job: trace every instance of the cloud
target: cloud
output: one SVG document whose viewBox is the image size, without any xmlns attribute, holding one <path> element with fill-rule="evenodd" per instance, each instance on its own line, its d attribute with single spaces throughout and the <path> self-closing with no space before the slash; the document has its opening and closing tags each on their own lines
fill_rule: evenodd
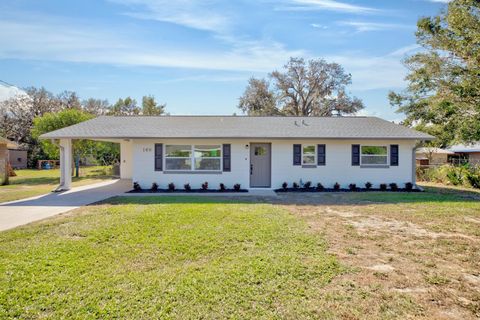
<svg viewBox="0 0 480 320">
<path fill-rule="evenodd" d="M 328 26 L 315 23 L 311 23 L 310 26 L 314 28 L 321 29 L 328 29 Z"/>
<path fill-rule="evenodd" d="M 381 10 L 369 7 L 355 5 L 343 2 L 332 0 L 289 0 L 286 6 L 277 8 L 283 10 L 324 10 L 340 12 L 351 13 L 367 14 L 372 13 L 377 13 L 381 11 Z"/>
<path fill-rule="evenodd" d="M 355 28 L 356 32 L 382 31 L 396 29 L 413 29 L 414 27 L 406 25 L 399 24 L 383 23 L 370 22 L 356 21 L 340 21 L 336 23 L 340 24 L 338 25 L 349 26 Z"/>
<path fill-rule="evenodd" d="M 99 63 L 118 65 L 165 67 L 219 70 L 266 72 L 279 67 L 285 63 L 290 56 L 307 56 L 306 52 L 302 50 L 289 50 L 281 43 L 266 39 L 255 40 L 247 39 L 241 39 L 231 36 L 219 35 L 215 38 L 223 44 L 221 49 L 215 49 L 204 46 L 191 46 L 187 43 L 173 46 L 164 44 L 158 41 L 152 42 L 138 40 L 135 34 L 129 34 L 116 30 L 112 30 L 72 20 L 65 21 L 58 17 L 28 17 L 25 22 L 18 18 L 14 19 L 0 18 L 0 44 L 0 58 L 9 59 L 28 59 L 52 61 Z"/>
<path fill-rule="evenodd" d="M 413 44 L 411 45 L 405 46 L 398 49 L 390 53 L 389 55 L 395 57 L 402 57 L 406 55 L 407 54 L 412 53 L 419 50 L 421 47 L 421 46 L 417 44 Z"/>
<path fill-rule="evenodd" d="M 110 0 L 111 2 L 123 5 L 128 7 L 129 11 L 125 12 L 124 14 L 138 19 L 153 20 L 171 23 L 191 28 L 209 31 L 220 32 L 224 30 L 228 27 L 230 19 L 224 14 L 217 13 L 215 9 L 216 3 L 212 1 L 184 0 Z"/>
<path fill-rule="evenodd" d="M 386 89 L 401 88 L 405 86 L 404 79 L 407 73 L 407 69 L 403 65 L 396 52 L 400 50 L 395 51 L 381 56 L 369 56 L 355 53 L 340 55 L 335 55 L 324 57 L 327 61 L 335 62 L 341 64 L 348 73 L 352 74 L 352 83 L 351 90 L 364 91 L 379 89 Z"/>
</svg>

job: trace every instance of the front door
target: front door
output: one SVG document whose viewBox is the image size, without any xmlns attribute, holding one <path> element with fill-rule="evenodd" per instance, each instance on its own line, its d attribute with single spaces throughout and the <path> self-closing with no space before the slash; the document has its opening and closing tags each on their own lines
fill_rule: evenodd
<svg viewBox="0 0 480 320">
<path fill-rule="evenodd" d="M 268 143 L 250 143 L 250 187 L 254 188 L 259 187 L 265 187 L 267 188 L 271 186 L 271 145 Z"/>
</svg>

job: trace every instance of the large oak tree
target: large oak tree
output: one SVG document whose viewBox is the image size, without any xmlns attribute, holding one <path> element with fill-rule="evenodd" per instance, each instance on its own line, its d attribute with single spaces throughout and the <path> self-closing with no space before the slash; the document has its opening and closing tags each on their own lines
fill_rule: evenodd
<svg viewBox="0 0 480 320">
<path fill-rule="evenodd" d="M 239 107 L 243 112 L 252 115 L 315 116 L 330 116 L 336 114 L 351 114 L 360 110 L 364 107 L 361 100 L 348 94 L 346 88 L 351 82 L 351 75 L 346 73 L 338 63 L 329 63 L 322 59 L 314 59 L 306 61 L 302 58 L 291 58 L 281 71 L 274 71 L 268 75 L 268 80 L 251 78 L 244 93 L 240 98 Z"/>
</svg>

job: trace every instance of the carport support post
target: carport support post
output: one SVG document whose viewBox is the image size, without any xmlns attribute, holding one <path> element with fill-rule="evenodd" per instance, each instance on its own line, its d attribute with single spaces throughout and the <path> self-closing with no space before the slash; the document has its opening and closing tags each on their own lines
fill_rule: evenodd
<svg viewBox="0 0 480 320">
<path fill-rule="evenodd" d="M 71 188 L 72 174 L 71 176 L 72 160 L 72 143 L 71 139 L 61 139 L 59 144 L 60 148 L 60 185 L 57 190 L 58 191 L 68 190 Z"/>
</svg>

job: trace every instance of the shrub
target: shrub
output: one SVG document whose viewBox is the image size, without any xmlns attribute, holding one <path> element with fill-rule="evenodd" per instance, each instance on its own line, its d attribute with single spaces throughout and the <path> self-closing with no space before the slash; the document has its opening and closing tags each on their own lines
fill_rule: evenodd
<svg viewBox="0 0 480 320">
<path fill-rule="evenodd" d="M 350 185 L 349 183 L 349 189 L 352 191 L 356 191 L 357 189 L 357 187 L 355 183 L 351 183 Z"/>
<path fill-rule="evenodd" d="M 387 189 L 387 184 L 382 183 L 382 184 L 379 185 L 381 191 L 386 191 Z"/>
<path fill-rule="evenodd" d="M 175 186 L 173 182 L 172 182 L 168 184 L 168 190 L 170 191 L 174 191 L 175 190 Z"/>
<path fill-rule="evenodd" d="M 140 191 L 141 189 L 141 187 L 138 182 L 134 182 L 133 185 L 133 189 L 136 191 Z"/>
<path fill-rule="evenodd" d="M 293 186 L 294 189 L 298 189 L 299 188 L 299 184 L 297 182 L 293 182 L 292 186 Z"/>
<path fill-rule="evenodd" d="M 191 191 L 191 187 L 189 183 L 185 183 L 187 184 L 184 184 L 184 190 L 187 191 Z"/>
<path fill-rule="evenodd" d="M 406 184 L 405 182 L 405 189 L 408 191 L 412 191 L 413 189 L 413 184 L 411 182 L 407 182 Z"/>
<path fill-rule="evenodd" d="M 152 182 L 151 190 L 153 191 L 157 191 L 159 186 L 158 185 L 158 184 L 154 182 L 153 184 Z"/>
<path fill-rule="evenodd" d="M 467 175 L 467 179 L 472 187 L 476 188 L 480 188 L 480 169 L 478 173 L 470 172 Z"/>
<path fill-rule="evenodd" d="M 226 188 L 224 184 L 222 183 L 220 183 L 219 188 L 219 190 L 223 192 L 224 190 L 225 192 Z"/>
<path fill-rule="evenodd" d="M 334 185 L 334 187 L 333 187 L 335 191 L 341 190 L 340 189 L 340 185 L 337 181 Z"/>
<path fill-rule="evenodd" d="M 238 184 L 235 184 L 233 188 L 234 188 L 234 190 L 238 192 L 239 190 L 240 192 L 241 186 L 241 185 L 237 183 Z"/>
<path fill-rule="evenodd" d="M 392 191 L 398 191 L 398 185 L 395 183 L 390 183 L 389 185 Z"/>
<path fill-rule="evenodd" d="M 316 190 L 319 191 L 323 191 L 324 190 L 324 186 L 320 183 L 317 183 Z"/>
<path fill-rule="evenodd" d="M 285 182 L 283 183 L 282 184 L 282 189 L 286 191 L 288 186 L 288 184 L 289 183 Z"/>
<path fill-rule="evenodd" d="M 208 182 L 204 182 L 201 186 L 202 190 L 208 190 Z"/>
<path fill-rule="evenodd" d="M 365 183 L 365 188 L 368 190 L 372 188 L 372 183 L 368 182 Z"/>
<path fill-rule="evenodd" d="M 306 183 L 305 181 L 304 188 L 306 189 L 310 189 L 312 184 L 311 181 L 307 181 Z"/>
</svg>

